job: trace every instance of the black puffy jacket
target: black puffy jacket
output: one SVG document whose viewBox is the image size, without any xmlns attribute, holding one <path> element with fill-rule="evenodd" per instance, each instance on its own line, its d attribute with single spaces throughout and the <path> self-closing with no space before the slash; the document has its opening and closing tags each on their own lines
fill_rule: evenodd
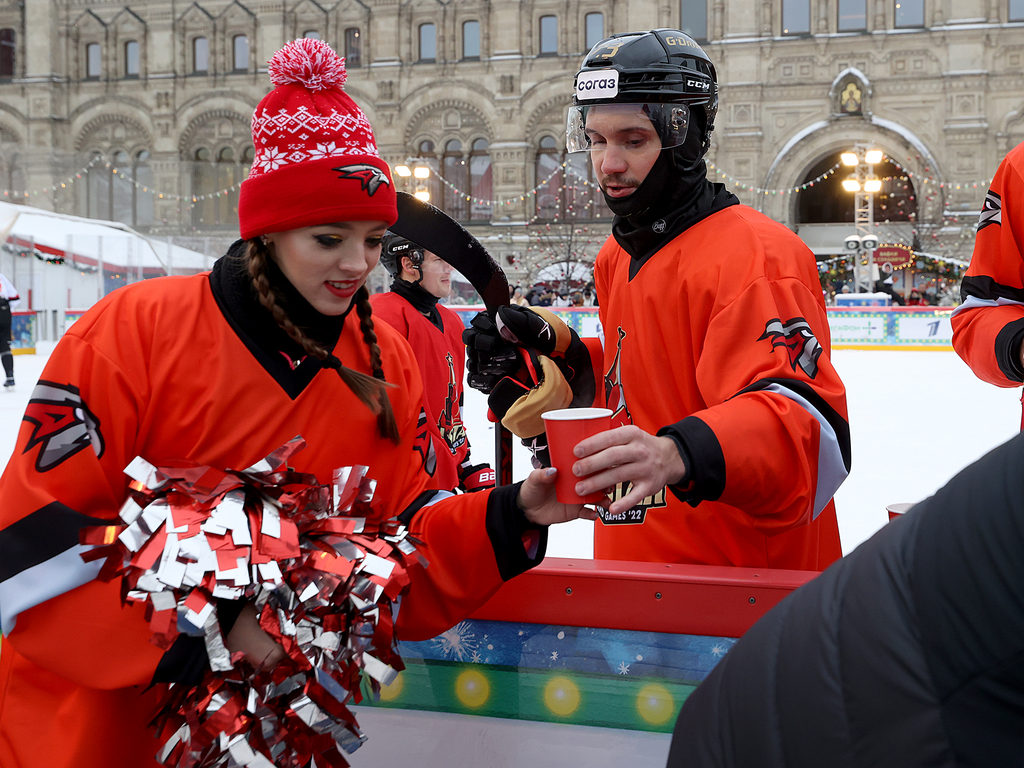
<svg viewBox="0 0 1024 768">
<path fill-rule="evenodd" d="M 1019 435 L 965 469 L 941 489 L 777 605 L 743 636 L 686 702 L 677 721 L 668 759 L 669 767 L 768 768 L 899 768 L 961 766 L 1024 767 L 1024 435 Z"/>
</svg>

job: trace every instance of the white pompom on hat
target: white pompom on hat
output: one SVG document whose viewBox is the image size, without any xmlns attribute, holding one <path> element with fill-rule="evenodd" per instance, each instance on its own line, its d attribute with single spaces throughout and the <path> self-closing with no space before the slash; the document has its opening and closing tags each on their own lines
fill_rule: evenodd
<svg viewBox="0 0 1024 768">
<path fill-rule="evenodd" d="M 255 156 L 249 176 L 241 185 L 239 200 L 239 222 L 243 240 L 269 233 L 334 222 L 380 220 L 391 226 L 397 219 L 396 194 L 388 165 L 380 158 L 370 123 L 360 108 L 341 88 L 347 76 L 343 60 L 323 41 L 303 38 L 288 43 L 272 57 L 267 70 L 275 87 L 258 105 L 251 120 Z"/>
</svg>

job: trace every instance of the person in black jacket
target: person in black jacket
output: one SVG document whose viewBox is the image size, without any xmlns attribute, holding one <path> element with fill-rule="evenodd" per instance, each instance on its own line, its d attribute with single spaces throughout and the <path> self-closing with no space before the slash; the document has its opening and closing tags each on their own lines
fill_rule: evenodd
<svg viewBox="0 0 1024 768">
<path fill-rule="evenodd" d="M 1024 766 L 1024 482 L 1024 435 L 1018 435 L 957 474 L 948 484 L 777 605 L 743 636 L 685 703 L 677 721 L 668 759 L 668 767 L 775 768 L 961 766 Z"/>
</svg>

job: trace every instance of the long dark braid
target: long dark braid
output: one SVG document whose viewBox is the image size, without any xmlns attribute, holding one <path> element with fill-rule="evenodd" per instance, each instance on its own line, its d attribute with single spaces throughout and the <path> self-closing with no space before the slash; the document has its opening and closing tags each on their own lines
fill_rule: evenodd
<svg viewBox="0 0 1024 768">
<path fill-rule="evenodd" d="M 400 438 L 393 410 L 386 392 L 387 385 L 383 372 L 380 350 L 374 328 L 368 290 L 363 285 L 354 297 L 363 337 L 370 350 L 372 376 L 368 376 L 343 365 L 337 357 L 308 337 L 294 324 L 278 301 L 279 295 L 267 276 L 267 261 L 270 257 L 266 244 L 259 237 L 248 241 L 244 259 L 258 293 L 260 302 L 272 315 L 279 326 L 310 355 L 320 360 L 327 366 L 335 369 L 348 387 L 378 418 L 378 433 L 398 445 Z"/>
</svg>

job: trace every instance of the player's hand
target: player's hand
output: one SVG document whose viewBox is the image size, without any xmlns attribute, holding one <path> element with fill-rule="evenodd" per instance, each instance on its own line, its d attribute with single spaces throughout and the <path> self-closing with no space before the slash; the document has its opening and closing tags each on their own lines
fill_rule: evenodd
<svg viewBox="0 0 1024 768">
<path fill-rule="evenodd" d="M 582 518 L 592 520 L 598 517 L 595 509 L 582 505 L 569 505 L 557 501 L 555 493 L 555 481 L 558 471 L 553 468 L 533 470 L 521 486 L 516 501 L 530 522 L 536 525 L 550 525 Z"/>
<path fill-rule="evenodd" d="M 248 662 L 258 670 L 273 668 L 286 658 L 285 649 L 260 627 L 255 606 L 248 602 L 243 608 L 232 628 L 225 638 L 225 644 L 230 653 L 244 652 Z"/>
<path fill-rule="evenodd" d="M 487 312 L 483 310 L 472 319 L 470 326 L 463 331 L 463 340 L 467 348 L 467 378 L 470 386 L 488 395 L 500 380 L 508 376 L 513 376 L 519 370 L 520 362 L 515 346 L 501 338 L 498 329 Z"/>
<path fill-rule="evenodd" d="M 608 509 L 614 515 L 636 506 L 644 498 L 655 494 L 667 486 L 680 483 L 685 477 L 688 470 L 674 441 L 668 437 L 657 437 L 633 425 L 603 432 L 581 441 L 573 450 L 577 460 L 573 466 L 573 474 L 582 479 L 576 484 L 576 492 L 584 496 L 624 482 L 631 483 L 629 493 L 614 502 Z"/>
</svg>

